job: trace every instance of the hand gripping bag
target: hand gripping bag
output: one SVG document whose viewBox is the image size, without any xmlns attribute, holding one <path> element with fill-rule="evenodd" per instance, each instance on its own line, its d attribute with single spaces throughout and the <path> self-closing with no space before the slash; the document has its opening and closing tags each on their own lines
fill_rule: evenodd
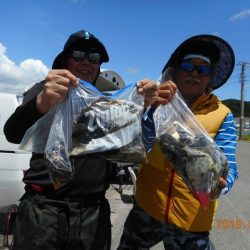
<svg viewBox="0 0 250 250">
<path fill-rule="evenodd" d="M 229 169 L 226 157 L 195 117 L 182 98 L 178 91 L 170 103 L 166 105 L 160 105 L 154 114 L 154 118 L 157 140 L 161 150 L 177 173 L 183 178 L 192 193 L 198 200 L 203 207 L 207 207 L 209 200 L 212 199 L 218 198 L 219 190 L 218 186 L 220 177 L 226 178 Z"/>
<path fill-rule="evenodd" d="M 20 145 L 20 148 L 27 151 L 44 154 L 53 183 L 63 183 L 72 178 L 73 172 L 73 168 L 71 162 L 71 157 L 88 157 L 89 155 L 116 162 L 127 163 L 138 163 L 143 161 L 145 157 L 145 149 L 142 142 L 141 133 L 141 121 L 143 110 L 143 97 L 137 93 L 136 84 L 131 84 L 120 90 L 114 94 L 109 93 L 103 94 L 91 84 L 80 80 L 80 84 L 77 88 L 71 87 L 67 96 L 64 101 L 56 105 L 27 131 Z"/>
</svg>

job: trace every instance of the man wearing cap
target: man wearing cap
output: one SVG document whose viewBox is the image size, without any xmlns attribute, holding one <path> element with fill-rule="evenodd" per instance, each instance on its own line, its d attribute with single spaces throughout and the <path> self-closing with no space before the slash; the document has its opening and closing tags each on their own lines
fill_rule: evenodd
<svg viewBox="0 0 250 250">
<path fill-rule="evenodd" d="M 110 206 L 105 197 L 105 193 L 108 188 L 113 175 L 113 166 L 111 162 L 98 158 L 94 155 L 83 158 L 72 158 L 72 164 L 74 168 L 74 176 L 67 184 L 59 188 L 55 188 L 52 183 L 42 154 L 33 153 L 30 162 L 30 168 L 25 172 L 23 180 L 25 184 L 25 193 L 19 205 L 14 236 L 14 250 L 48 250 L 65 249 L 76 250 L 80 249 L 89 250 L 95 250 L 110 249 L 111 237 Z M 41 83 L 36 84 L 25 94 L 23 102 L 6 122 L 4 130 L 7 140 L 13 143 L 20 143 L 26 131 L 54 105 L 59 102 L 63 101 L 68 92 L 70 85 L 78 87 L 78 78 L 94 84 L 100 71 L 100 65 L 104 62 L 109 62 L 109 57 L 104 46 L 92 33 L 82 30 L 71 35 L 68 39 L 63 50 L 54 60 L 52 69 Z M 158 97 L 156 84 L 148 80 L 142 80 L 138 85 L 138 92 L 145 96 L 145 103 L 152 104 Z M 168 96 L 172 97 L 172 93 L 166 90 Z"/>
<path fill-rule="evenodd" d="M 154 111 L 152 107 L 148 114 L 148 119 L 144 124 L 144 136 L 146 144 L 146 148 L 150 149 L 147 155 L 148 161 L 143 164 L 138 176 L 136 186 L 136 202 L 126 220 L 122 237 L 118 249 L 148 249 L 163 240 L 164 245 L 166 250 L 179 250 L 212 249 L 212 245 L 209 239 L 209 231 L 211 230 L 217 207 L 217 200 L 211 200 L 205 210 L 190 192 L 182 177 L 177 174 L 152 138 L 155 133 L 152 116 Z M 233 70 L 235 61 L 233 50 L 227 42 L 217 36 L 207 35 L 198 35 L 185 40 L 173 53 L 162 71 L 161 82 L 173 80 L 188 106 L 200 122 L 224 153 L 228 161 L 229 167 L 229 172 L 226 180 L 220 177 L 219 184 L 221 195 L 227 193 L 232 187 L 238 175 L 237 167 L 235 159 L 236 139 L 236 130 L 232 113 L 212 92 L 224 84 L 230 76 Z"/>
</svg>

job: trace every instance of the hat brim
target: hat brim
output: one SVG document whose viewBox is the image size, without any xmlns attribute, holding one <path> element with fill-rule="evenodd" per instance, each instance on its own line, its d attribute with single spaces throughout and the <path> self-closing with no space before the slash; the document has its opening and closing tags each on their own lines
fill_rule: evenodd
<svg viewBox="0 0 250 250">
<path fill-rule="evenodd" d="M 64 63 L 64 54 L 62 51 L 61 53 L 57 55 L 57 56 L 54 60 L 52 65 L 52 69 L 61 69 L 65 68 Z"/>
<path fill-rule="evenodd" d="M 219 49 L 220 53 L 218 60 L 213 66 L 214 68 L 213 73 L 211 79 L 211 89 L 214 90 L 222 86 L 228 79 L 232 73 L 235 65 L 235 56 L 233 50 L 229 44 L 224 40 L 216 36 L 210 35 L 199 35 L 190 38 L 186 40 L 181 44 L 180 44 L 171 56 L 162 71 L 162 75 L 164 75 L 165 71 L 169 69 L 167 68 L 173 67 L 178 59 L 178 56 L 186 46 L 187 44 L 191 44 L 192 42 L 196 42 L 198 41 L 206 43 L 210 43 L 214 45 Z"/>
<path fill-rule="evenodd" d="M 65 56 L 69 51 L 74 49 L 76 50 L 86 48 L 94 48 L 102 55 L 102 59 L 101 63 L 103 62 L 107 62 L 109 61 L 109 57 L 106 50 L 104 46 L 100 41 L 95 38 L 91 38 L 87 40 L 85 40 L 81 37 L 76 37 L 76 38 L 69 43 L 68 42 L 67 48 L 62 51 L 62 52 L 58 54 L 54 60 L 52 65 L 52 69 L 61 69 L 65 68 Z"/>
</svg>

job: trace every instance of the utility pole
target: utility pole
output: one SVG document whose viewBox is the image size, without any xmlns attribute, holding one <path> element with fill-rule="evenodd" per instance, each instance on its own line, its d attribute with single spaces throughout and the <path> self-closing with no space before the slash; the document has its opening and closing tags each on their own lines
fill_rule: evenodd
<svg viewBox="0 0 250 250">
<path fill-rule="evenodd" d="M 244 126 L 244 104 L 245 88 L 245 72 L 246 64 L 245 62 L 241 62 L 241 67 L 242 65 L 241 72 L 241 107 L 240 120 L 240 124 L 239 139 L 241 140 L 243 136 Z"/>
</svg>

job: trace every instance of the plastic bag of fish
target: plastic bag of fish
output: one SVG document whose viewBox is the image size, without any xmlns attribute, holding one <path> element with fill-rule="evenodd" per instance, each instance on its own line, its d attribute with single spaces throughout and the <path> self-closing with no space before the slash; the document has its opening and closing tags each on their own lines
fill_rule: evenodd
<svg viewBox="0 0 250 250">
<path fill-rule="evenodd" d="M 178 91 L 174 98 L 169 104 L 159 107 L 154 114 L 154 118 L 157 140 L 161 150 L 177 173 L 183 178 L 192 193 L 198 200 L 203 207 L 207 207 L 209 200 L 218 198 L 220 191 L 218 186 L 220 177 L 226 178 L 229 169 L 226 157 L 220 149 L 198 121 L 187 106 Z"/>
<path fill-rule="evenodd" d="M 106 94 L 102 93 L 91 84 L 80 80 L 80 84 L 77 88 L 71 87 L 67 98 L 62 102 L 55 106 L 32 126 L 26 133 L 20 145 L 20 149 L 32 152 L 44 154 L 53 183 L 65 183 L 73 177 L 73 168 L 71 162 L 71 157 L 88 157 L 89 154 L 95 154 L 94 156 L 106 159 L 111 161 L 125 163 L 139 163 L 143 161 L 146 155 L 141 135 L 141 120 L 143 113 L 143 107 L 144 101 L 143 97 L 137 93 L 135 84 L 128 85 L 114 94 Z"/>
</svg>

